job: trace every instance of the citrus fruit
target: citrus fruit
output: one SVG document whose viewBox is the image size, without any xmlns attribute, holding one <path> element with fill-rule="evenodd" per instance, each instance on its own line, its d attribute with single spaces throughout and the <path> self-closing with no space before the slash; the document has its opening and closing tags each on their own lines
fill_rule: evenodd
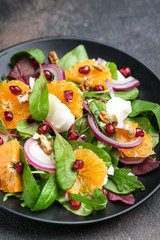
<svg viewBox="0 0 160 240">
<path fill-rule="evenodd" d="M 96 61 L 95 59 L 89 59 L 87 60 L 81 61 L 72 67 L 65 71 L 65 75 L 66 79 L 68 79 L 74 82 L 81 83 L 82 78 L 87 77 L 88 77 L 91 89 L 92 88 L 93 88 L 97 85 L 103 85 L 104 89 L 106 90 L 107 88 L 105 82 L 107 79 L 111 82 L 110 83 L 112 82 L 111 74 L 109 68 L 106 68 L 102 71 L 100 71 L 93 67 L 93 64 L 97 62 Z M 84 74 L 79 72 L 79 68 L 83 67 L 85 66 L 89 66 L 90 70 L 88 74 Z"/>
<path fill-rule="evenodd" d="M 78 118 L 82 117 L 83 113 L 82 108 L 83 110 L 83 97 L 82 93 L 78 87 L 73 83 L 67 82 L 63 80 L 61 81 L 52 81 L 52 82 L 48 84 L 48 91 L 49 93 L 54 95 L 64 104 L 68 107 L 73 115 L 77 118 Z M 65 91 L 72 91 L 73 93 L 73 97 L 71 101 L 66 101 L 64 94 Z"/>
<path fill-rule="evenodd" d="M 147 157 L 149 155 L 153 154 L 154 152 L 153 150 L 152 137 L 143 130 L 144 134 L 144 139 L 142 143 L 136 147 L 128 149 L 121 149 L 121 150 L 126 156 L 131 157 Z M 137 137 L 135 137 L 131 139 L 129 138 L 125 129 L 122 129 L 116 128 L 117 137 L 117 141 L 121 143 L 129 142 L 133 141 L 137 139 Z M 138 124 L 129 121 L 125 121 L 125 125 L 129 125 L 126 127 L 129 127 L 131 129 L 135 128 L 139 128 Z"/>
<path fill-rule="evenodd" d="M 4 192 L 11 192 L 9 193 L 21 192 L 22 190 L 22 182 L 20 174 L 16 172 L 15 165 L 16 163 L 20 162 L 20 152 L 19 143 L 16 138 L 13 140 L 8 142 L 0 146 L 0 190 L 2 190 Z"/>
<path fill-rule="evenodd" d="M 68 190 L 69 193 L 78 194 L 78 193 L 87 194 L 92 194 L 93 192 L 96 188 L 101 189 L 105 178 L 107 173 L 107 169 L 103 160 L 98 157 L 95 153 L 90 150 L 86 149 L 76 149 L 74 152 L 77 160 L 82 160 L 84 163 L 83 167 L 77 170 L 77 176 L 76 181 L 72 187 L 72 188 Z"/>
<path fill-rule="evenodd" d="M 3 121 L 4 122 L 7 129 L 15 129 L 17 124 L 20 120 L 26 119 L 30 116 L 29 109 L 29 102 L 19 103 L 17 96 L 12 93 L 11 92 L 9 88 L 11 86 L 18 86 L 22 91 L 22 95 L 24 91 L 29 89 L 29 87 L 27 85 L 20 81 L 13 80 L 7 83 L 6 79 L 4 82 L 0 84 L 0 116 Z M 13 120 L 9 121 L 6 121 L 5 116 L 5 112 L 11 112 L 13 116 Z"/>
</svg>

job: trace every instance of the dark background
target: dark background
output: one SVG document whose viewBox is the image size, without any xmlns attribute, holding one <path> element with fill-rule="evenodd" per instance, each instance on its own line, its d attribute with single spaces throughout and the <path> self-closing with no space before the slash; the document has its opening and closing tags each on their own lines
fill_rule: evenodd
<svg viewBox="0 0 160 240">
<path fill-rule="evenodd" d="M 128 52 L 137 57 L 150 67 L 156 73 L 160 76 L 160 0 L 96 0 L 80 0 L 78 1 L 72 0 L 0 0 L 0 50 L 21 42 L 41 37 L 52 36 L 67 36 L 86 37 L 91 39 L 105 42 Z M 35 222 L 17 216 L 0 209 L 0 240 L 25 239 L 64 239 L 69 240 L 74 239 L 81 240 L 89 239 L 120 240 L 136 240 L 134 239 L 156 240 L 160 239 L 160 191 L 158 190 L 152 197 L 135 209 L 123 215 L 111 220 L 92 225 L 84 226 L 61 226 Z"/>
</svg>

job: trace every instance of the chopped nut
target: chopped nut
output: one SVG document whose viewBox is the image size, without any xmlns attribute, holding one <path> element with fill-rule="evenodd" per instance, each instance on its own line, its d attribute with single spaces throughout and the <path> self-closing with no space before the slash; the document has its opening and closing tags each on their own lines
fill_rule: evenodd
<svg viewBox="0 0 160 240">
<path fill-rule="evenodd" d="M 81 79 L 81 84 L 79 86 L 83 92 L 89 91 L 90 81 L 88 77 L 85 77 Z"/>
<path fill-rule="evenodd" d="M 125 128 L 126 132 L 129 139 L 133 139 L 135 136 L 136 132 L 136 128 L 135 127 L 131 128 L 127 123 L 125 126 Z"/>
<path fill-rule="evenodd" d="M 40 135 L 40 137 L 39 137 L 41 142 L 40 145 L 40 146 L 44 152 L 48 155 L 50 155 L 52 152 L 51 141 L 48 140 L 46 136 L 42 135 Z"/>
<path fill-rule="evenodd" d="M 51 51 L 48 56 L 50 63 L 55 64 L 59 61 L 59 59 L 55 51 Z"/>
<path fill-rule="evenodd" d="M 20 104 L 21 103 L 28 102 L 29 100 L 29 94 L 33 91 L 30 89 L 27 90 L 22 93 L 24 94 L 19 94 L 17 97 L 17 98 Z"/>
<path fill-rule="evenodd" d="M 96 61 L 92 66 L 99 71 L 102 71 L 106 68 L 105 67 L 104 63 L 100 63 Z"/>
<path fill-rule="evenodd" d="M 101 120 L 99 123 L 99 126 L 103 128 L 104 127 L 107 125 L 103 122 Z"/>
<path fill-rule="evenodd" d="M 108 124 L 110 121 L 110 117 L 108 113 L 104 111 L 100 112 L 99 116 L 102 121 L 106 124 Z"/>
</svg>

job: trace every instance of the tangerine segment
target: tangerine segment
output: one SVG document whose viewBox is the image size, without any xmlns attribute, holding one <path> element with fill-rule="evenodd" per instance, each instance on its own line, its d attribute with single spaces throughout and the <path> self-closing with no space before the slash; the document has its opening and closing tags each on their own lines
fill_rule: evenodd
<svg viewBox="0 0 160 240">
<path fill-rule="evenodd" d="M 70 109 L 72 114 L 77 118 L 78 118 L 82 117 L 83 113 L 83 97 L 82 93 L 78 87 L 73 83 L 69 82 L 67 82 L 64 80 L 60 81 L 52 81 L 52 82 L 48 84 L 48 91 L 49 93 L 54 95 L 63 103 Z M 67 102 L 64 97 L 64 91 L 66 91 L 69 90 L 73 91 L 73 98 L 71 102 Z"/>
<path fill-rule="evenodd" d="M 20 81 L 13 80 L 7 83 L 6 79 L 4 82 L 0 84 L 0 116 L 3 121 L 4 122 L 7 129 L 15 129 L 17 124 L 20 120 L 26 119 L 28 118 L 30 114 L 29 109 L 29 102 L 19 103 L 19 102 L 16 95 L 12 94 L 9 88 L 11 86 L 18 86 L 21 90 L 22 88 L 22 93 L 26 90 L 30 89 L 29 88 L 27 85 Z M 4 116 L 4 112 L 6 111 L 11 111 L 13 115 L 13 120 L 11 121 L 6 121 Z"/>
<path fill-rule="evenodd" d="M 136 147 L 128 149 L 121 149 L 121 150 L 126 156 L 131 157 L 146 157 L 150 155 L 154 154 L 152 141 L 152 137 L 143 130 L 144 132 L 144 139 L 142 143 Z M 128 138 L 127 134 L 125 129 L 120 129 L 116 128 L 117 137 L 117 141 L 121 143 L 130 142 L 136 140 L 136 137 L 132 138 L 133 139 Z M 134 123 L 129 121 L 125 121 L 125 125 L 127 124 L 129 128 L 134 129 L 132 128 L 137 128 L 139 127 L 137 123 Z"/>
<path fill-rule="evenodd" d="M 97 61 L 94 59 L 89 59 L 87 60 L 81 61 L 77 64 L 65 71 L 65 75 L 66 79 L 68 79 L 74 82 L 81 83 L 81 81 L 84 77 L 88 77 L 88 78 L 90 82 L 90 87 L 94 88 L 96 84 L 97 85 L 103 85 L 105 90 L 107 90 L 106 83 L 105 85 L 105 80 L 107 80 L 107 79 L 112 83 L 111 73 L 110 72 L 109 68 L 106 68 L 102 71 L 100 71 L 93 67 L 93 64 Z M 86 73 L 85 75 L 79 72 L 79 68 L 85 66 L 87 66 L 86 65 L 90 67 L 90 71 L 87 75 Z"/>
<path fill-rule="evenodd" d="M 77 170 L 77 176 L 76 181 L 72 187 L 72 188 L 68 190 L 69 193 L 78 194 L 78 193 L 87 194 L 92 194 L 93 192 L 96 188 L 101 189 L 105 178 L 107 173 L 107 169 L 103 160 L 98 157 L 95 153 L 90 150 L 86 149 L 77 149 L 74 151 L 76 158 L 76 159 L 81 160 L 85 163 L 84 164 L 83 168 Z"/>
<path fill-rule="evenodd" d="M 16 140 L 18 139 L 15 139 L 13 140 L 1 145 L 0 148 L 0 190 L 2 190 L 4 192 L 11 192 L 9 193 L 21 192 L 22 190 L 22 180 L 20 174 L 18 173 L 17 172 L 14 167 L 16 163 L 18 163 L 20 160 L 20 153 L 19 142 Z"/>
</svg>

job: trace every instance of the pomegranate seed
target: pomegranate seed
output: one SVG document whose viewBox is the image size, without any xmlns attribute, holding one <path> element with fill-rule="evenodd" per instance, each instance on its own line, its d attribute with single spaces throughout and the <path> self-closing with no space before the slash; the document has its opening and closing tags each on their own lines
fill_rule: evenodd
<svg viewBox="0 0 160 240">
<path fill-rule="evenodd" d="M 21 162 L 17 162 L 19 163 L 16 163 L 15 167 L 16 171 L 20 174 L 23 172 L 24 164 Z"/>
<path fill-rule="evenodd" d="M 74 101 L 73 100 L 73 91 L 71 90 L 67 90 L 65 91 L 64 92 L 64 97 L 65 101 L 70 102 Z"/>
<path fill-rule="evenodd" d="M 46 70 L 44 70 L 44 73 L 47 80 L 51 80 L 52 79 L 52 75 L 50 71 Z"/>
<path fill-rule="evenodd" d="M 79 137 L 79 135 L 75 132 L 71 133 L 70 133 L 67 138 L 67 140 L 77 140 Z"/>
<path fill-rule="evenodd" d="M 87 65 L 79 68 L 79 73 L 87 75 L 85 74 L 89 74 L 90 70 L 90 67 Z"/>
<path fill-rule="evenodd" d="M 131 71 L 129 67 L 122 67 L 120 70 L 120 71 L 125 77 L 129 77 L 131 75 Z"/>
<path fill-rule="evenodd" d="M 44 124 L 38 127 L 38 132 L 41 134 L 45 134 L 49 132 L 50 130 L 50 128 L 48 124 Z"/>
<path fill-rule="evenodd" d="M 107 124 L 106 127 L 106 134 L 109 136 L 113 136 L 115 132 L 115 129 L 113 125 L 111 124 Z"/>
<path fill-rule="evenodd" d="M 35 68 L 39 66 L 39 64 L 35 58 L 32 58 L 32 63 Z"/>
<path fill-rule="evenodd" d="M 105 188 L 101 190 L 104 195 L 107 196 L 107 192 L 108 194 L 107 189 L 106 190 Z"/>
<path fill-rule="evenodd" d="M 102 85 L 95 85 L 95 91 L 104 91 L 104 86 Z"/>
<path fill-rule="evenodd" d="M 95 99 L 105 103 L 105 101 L 103 99 L 99 98 Z"/>
<path fill-rule="evenodd" d="M 81 160 L 76 160 L 73 165 L 72 168 L 73 170 L 77 170 L 83 168 L 84 164 L 85 163 Z"/>
<path fill-rule="evenodd" d="M 135 137 L 140 137 L 138 136 L 143 137 L 144 137 L 144 131 L 140 128 L 136 128 L 136 133 Z"/>
<path fill-rule="evenodd" d="M 18 95 L 21 94 L 22 90 L 23 89 L 21 89 L 17 86 L 10 86 L 9 88 L 11 93 L 14 95 Z"/>
<path fill-rule="evenodd" d="M 81 203 L 79 202 L 73 201 L 75 200 L 70 200 L 70 205 L 72 209 L 77 210 L 81 207 Z"/>
<path fill-rule="evenodd" d="M 36 81 L 40 76 L 39 72 L 35 77 Z"/>
<path fill-rule="evenodd" d="M 5 120 L 8 121 L 12 121 L 13 119 L 13 115 L 11 111 L 6 111 L 4 112 Z"/>
<path fill-rule="evenodd" d="M 30 123 L 36 122 L 36 121 L 31 115 L 27 118 L 27 122 Z"/>
<path fill-rule="evenodd" d="M 0 144 L 1 146 L 4 142 L 2 138 L 0 136 Z"/>
</svg>

